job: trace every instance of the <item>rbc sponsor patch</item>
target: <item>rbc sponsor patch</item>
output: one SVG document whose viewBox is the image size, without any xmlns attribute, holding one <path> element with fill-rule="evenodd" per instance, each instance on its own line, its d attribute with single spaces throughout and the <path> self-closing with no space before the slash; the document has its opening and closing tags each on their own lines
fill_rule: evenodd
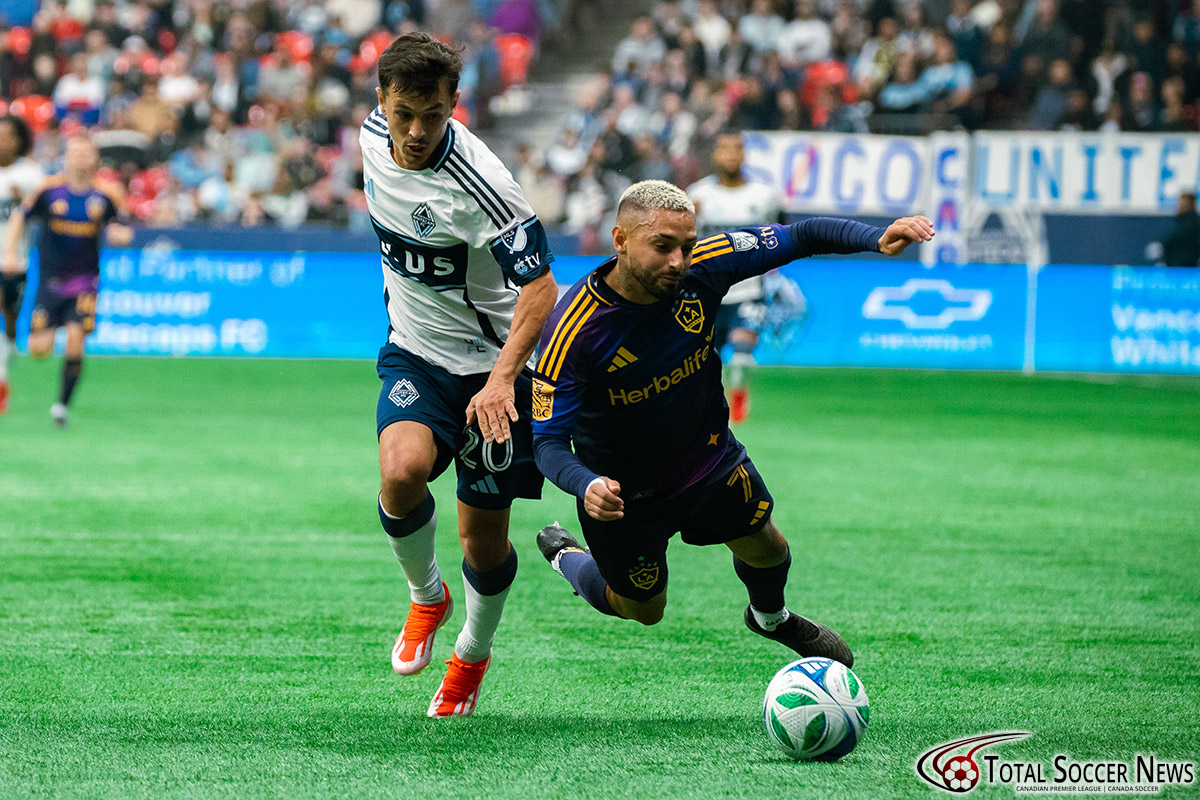
<svg viewBox="0 0 1200 800">
<path fill-rule="evenodd" d="M 533 420 L 543 422 L 549 420 L 553 415 L 554 387 L 550 384 L 534 377 L 532 384 Z"/>
<path fill-rule="evenodd" d="M 406 408 L 419 398 L 419 393 L 410 381 L 406 379 L 402 379 L 394 385 L 388 396 L 390 400 L 398 406 Z"/>
</svg>

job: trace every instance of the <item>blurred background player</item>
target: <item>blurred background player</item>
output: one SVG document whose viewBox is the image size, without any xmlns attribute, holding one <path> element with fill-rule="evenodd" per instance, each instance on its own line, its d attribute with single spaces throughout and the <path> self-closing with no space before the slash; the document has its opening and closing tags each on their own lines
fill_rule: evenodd
<svg viewBox="0 0 1200 800">
<path fill-rule="evenodd" d="M 28 158 L 33 141 L 31 132 L 25 120 L 13 115 L 0 116 L 0 230 L 6 231 L 10 219 L 23 200 L 42 184 L 45 177 L 43 171 L 35 162 Z M 4 336 L 0 338 L 0 415 L 7 413 L 10 390 L 8 375 L 9 362 L 16 349 L 17 320 L 22 306 L 26 281 L 26 260 L 28 249 L 28 231 L 23 240 L 17 243 L 16 259 L 10 264 L 6 259 L 0 266 L 0 313 L 4 318 Z"/>
<path fill-rule="evenodd" d="M 377 369 L 383 383 L 376 411 L 382 483 L 378 514 L 410 586 L 411 609 L 392 652 L 393 670 L 402 675 L 416 675 L 430 663 L 435 633 L 452 614 L 453 602 L 439 571 L 434 551 L 435 509 L 427 484 L 455 461 L 458 480 L 458 522 L 467 618 L 448 663 L 449 668 L 427 711 L 429 717 L 465 716 L 473 713 L 506 598 L 517 571 L 517 556 L 508 539 L 509 510 L 514 497 L 539 498 L 543 481 L 532 455 L 530 355 L 557 296 L 545 231 L 507 170 L 481 141 L 451 117 L 459 100 L 460 53 L 421 32 L 401 36 L 384 51 L 379 62 L 378 107 L 367 117 L 360 132 L 368 210 L 380 243 L 389 326 L 388 343 L 380 350 Z"/>
<path fill-rule="evenodd" d="M 743 174 L 744 144 L 740 132 L 723 132 L 717 136 L 712 156 L 715 173 L 705 177 L 688 187 L 687 193 L 695 205 L 697 233 L 702 237 L 750 226 L 786 221 L 781 199 L 773 186 L 749 179 Z M 763 306 L 766 300 L 763 276 L 754 276 L 731 287 L 717 314 L 713 343 L 714 351 L 720 354 L 728 342 L 733 350 L 728 373 L 730 420 L 734 425 L 745 421 L 749 408 L 747 370 L 754 364 L 753 351 L 759 339 L 759 326 L 764 314 Z"/>
<path fill-rule="evenodd" d="M 800 258 L 826 253 L 880 252 L 897 256 L 908 244 L 932 239 L 932 224 L 924 217 L 903 218 L 884 229 L 844 219 L 814 218 L 788 226 L 760 225 L 697 240 L 694 206 L 683 191 L 664 181 L 645 181 L 632 185 L 621 198 L 612 238 L 616 254 L 567 290 L 543 332 L 534 389 L 535 450 L 539 467 L 556 486 L 577 497 L 578 518 L 590 553 L 555 522 L 537 534 L 538 549 L 583 599 L 603 613 L 652 625 L 662 620 L 668 582 L 667 545 L 677 531 L 689 545 L 726 545 L 733 554 L 734 570 L 750 594 L 743 621 L 751 631 L 784 644 L 804 656 L 824 656 L 852 666 L 852 651 L 835 631 L 788 611 L 784 595 L 791 559 L 788 543 L 772 520 L 773 499 L 745 449 L 730 430 L 718 363 L 712 348 L 715 315 L 730 286 Z"/>
<path fill-rule="evenodd" d="M 132 228 L 115 220 L 122 214 L 123 196 L 119 188 L 96 180 L 99 158 L 95 143 L 81 135 L 67 141 L 64 173 L 50 178 L 13 213 L 9 226 L 4 265 L 16 265 L 27 219 L 40 218 L 43 223 L 38 240 L 39 262 L 39 284 L 31 321 L 28 345 L 32 358 L 43 359 L 52 355 L 57 328 L 65 327 L 67 336 L 58 401 L 51 406 L 51 417 L 58 427 L 67 426 L 70 403 L 82 371 L 85 338 L 94 328 L 99 275 L 99 251 L 101 239 L 107 228 L 109 244 L 124 246 L 134 238 Z"/>
</svg>

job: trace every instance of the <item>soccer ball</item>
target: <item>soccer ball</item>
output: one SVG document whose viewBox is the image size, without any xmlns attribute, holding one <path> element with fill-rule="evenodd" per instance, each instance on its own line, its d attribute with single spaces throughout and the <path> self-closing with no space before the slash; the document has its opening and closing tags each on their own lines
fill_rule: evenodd
<svg viewBox="0 0 1200 800">
<path fill-rule="evenodd" d="M 851 752 L 865 733 L 869 717 L 869 701 L 862 684 L 850 669 L 838 662 L 822 657 L 809 657 L 793 662 L 777 672 L 767 687 L 764 705 L 764 722 L 769 739 L 794 760 L 833 761 Z"/>
</svg>

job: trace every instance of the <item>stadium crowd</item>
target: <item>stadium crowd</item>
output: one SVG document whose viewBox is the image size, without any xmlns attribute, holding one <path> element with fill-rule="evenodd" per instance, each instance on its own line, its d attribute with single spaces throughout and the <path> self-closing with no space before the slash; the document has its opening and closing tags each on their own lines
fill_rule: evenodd
<svg viewBox="0 0 1200 800">
<path fill-rule="evenodd" d="M 564 221 L 568 230 L 588 234 L 628 181 L 662 177 L 686 187 L 707 169 L 706 158 L 716 135 L 723 130 L 807 130 L 866 133 L 921 134 L 940 129 L 1196 131 L 1200 114 L 1200 5 L 1190 0 L 659 0 L 648 15 L 637 19 L 613 55 L 609 75 L 590 90 L 541 164 L 522 154 L 523 185 L 542 205 L 543 219 Z"/>
<path fill-rule="evenodd" d="M 314 221 L 369 228 L 362 191 L 358 127 L 375 106 L 375 61 L 396 35 L 419 28 L 462 43 L 466 49 L 459 118 L 477 128 L 489 128 L 489 99 L 516 78 L 545 40 L 558 41 L 572 32 L 579 0 L 124 0 L 69 0 L 41 3 L 29 26 L 0 26 L 0 111 L 27 119 L 34 131 L 34 157 L 48 173 L 60 170 L 65 139 L 81 127 L 91 129 L 109 174 L 127 187 L 131 216 L 146 226 L 180 226 L 199 220 L 249 225 L 273 223 L 288 227 Z"/>
<path fill-rule="evenodd" d="M 687 186 L 704 172 L 711 143 L 722 129 L 767 129 L 918 134 L 940 129 L 1195 131 L 1200 119 L 1200 4 L 1195 0 L 656 0 L 617 46 L 606 71 L 567 118 L 556 143 L 543 154 L 521 147 L 513 169 L 543 221 L 588 237 L 626 184 L 660 177 Z M 325 222 L 367 229 L 356 132 L 375 103 L 374 60 L 394 35 L 419 27 L 459 41 L 467 48 L 459 118 L 484 131 L 491 125 L 489 100 L 519 76 L 544 39 L 562 43 L 574 29 L 580 0 L 70 0 L 43 4 L 30 27 L 0 28 L 0 104 L 34 123 L 36 158 L 51 171 L 60 163 L 64 137 L 79 125 L 92 128 L 103 155 L 129 190 L 131 212 L 144 225 L 174 226 L 201 219 L 243 224 Z"/>
</svg>

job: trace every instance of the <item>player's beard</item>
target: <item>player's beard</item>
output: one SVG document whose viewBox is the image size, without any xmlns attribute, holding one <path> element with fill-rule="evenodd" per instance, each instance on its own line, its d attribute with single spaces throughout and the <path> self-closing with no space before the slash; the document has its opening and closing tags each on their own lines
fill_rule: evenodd
<svg viewBox="0 0 1200 800">
<path fill-rule="evenodd" d="M 649 294 L 657 300 L 673 300 L 679 295 L 686 272 L 682 273 L 677 283 L 672 286 L 666 285 L 662 282 L 663 274 L 655 270 L 643 266 L 630 258 L 628 271 L 643 288 Z"/>
</svg>

